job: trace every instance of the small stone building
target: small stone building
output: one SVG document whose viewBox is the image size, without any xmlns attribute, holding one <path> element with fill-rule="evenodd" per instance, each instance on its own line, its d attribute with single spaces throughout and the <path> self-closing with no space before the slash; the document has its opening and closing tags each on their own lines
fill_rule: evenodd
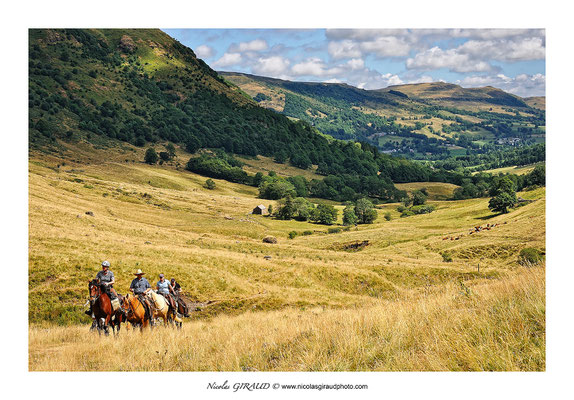
<svg viewBox="0 0 574 400">
<path fill-rule="evenodd" d="M 252 210 L 252 214 L 265 215 L 268 213 L 267 208 L 263 205 L 258 205 Z"/>
</svg>

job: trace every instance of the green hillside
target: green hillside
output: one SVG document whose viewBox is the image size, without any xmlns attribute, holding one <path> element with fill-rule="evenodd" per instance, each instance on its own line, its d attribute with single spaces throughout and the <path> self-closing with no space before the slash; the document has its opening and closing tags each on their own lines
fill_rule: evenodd
<svg viewBox="0 0 574 400">
<path fill-rule="evenodd" d="M 393 86 L 379 90 L 363 90 L 344 84 L 333 84 L 302 82 L 293 82 L 232 72 L 219 72 L 228 81 L 232 82 L 262 105 L 291 117 L 306 121 L 321 131 L 338 139 L 367 141 L 385 151 L 420 159 L 444 159 L 461 154 L 480 154 L 499 149 L 544 142 L 545 112 L 530 101 L 492 87 L 478 88 L 463 88 L 457 85 L 442 82 Z"/>
</svg>

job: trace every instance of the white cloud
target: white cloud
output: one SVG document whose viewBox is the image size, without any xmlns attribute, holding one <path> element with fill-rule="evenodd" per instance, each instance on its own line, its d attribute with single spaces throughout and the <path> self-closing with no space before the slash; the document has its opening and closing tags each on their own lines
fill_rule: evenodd
<svg viewBox="0 0 574 400">
<path fill-rule="evenodd" d="M 358 43 L 348 40 L 337 42 L 330 42 L 328 45 L 328 52 L 334 60 L 335 59 L 354 58 L 358 58 L 362 56 L 362 52 Z"/>
<path fill-rule="evenodd" d="M 408 58 L 405 66 L 409 69 L 416 69 L 429 70 L 447 68 L 452 71 L 461 73 L 470 72 L 483 72 L 493 70 L 492 66 L 486 62 L 472 59 L 468 54 L 462 54 L 455 49 L 443 50 L 437 46 L 418 54 L 413 58 Z"/>
<path fill-rule="evenodd" d="M 430 76 L 426 75 L 423 75 L 423 76 L 413 79 L 407 81 L 408 85 L 409 84 L 428 83 L 435 82 L 435 79 Z M 438 80 L 441 81 L 443 80 Z"/>
<path fill-rule="evenodd" d="M 200 58 L 204 59 L 205 58 L 210 58 L 214 56 L 215 52 L 213 48 L 207 45 L 199 45 L 195 50 L 196 55 Z"/>
<path fill-rule="evenodd" d="M 471 56 L 475 58 L 492 59 L 503 61 L 516 61 L 545 59 L 545 48 L 543 39 L 538 37 L 534 37 L 517 40 L 501 40 L 495 41 L 491 40 L 485 41 L 471 40 L 458 47 L 457 51 Z"/>
<path fill-rule="evenodd" d="M 411 48 L 410 44 L 402 38 L 390 36 L 384 36 L 368 41 L 355 41 L 351 40 L 335 41 L 328 42 L 328 51 L 330 56 L 334 59 L 359 58 L 368 54 L 373 54 L 381 58 L 388 57 L 396 57 L 407 56 Z"/>
<path fill-rule="evenodd" d="M 467 77 L 458 82 L 457 83 L 464 87 L 477 87 L 492 86 L 522 97 L 537 96 L 545 96 L 545 75 L 541 74 L 527 75 L 529 74 L 520 74 L 513 78 L 506 76 L 502 74 L 491 76 L 473 76 Z"/>
<path fill-rule="evenodd" d="M 356 58 L 355 58 L 348 61 L 347 64 L 352 70 L 363 69 L 365 66 L 364 60 Z"/>
<path fill-rule="evenodd" d="M 211 65 L 214 68 L 229 67 L 227 66 L 235 65 L 239 64 L 242 60 L 241 54 L 237 53 L 225 53 L 223 56 Z"/>
<path fill-rule="evenodd" d="M 274 56 L 270 57 L 264 58 L 259 58 L 256 63 L 252 67 L 252 71 L 257 74 L 261 74 L 267 76 L 280 76 L 285 75 L 289 67 L 290 61 L 280 56 Z"/>
<path fill-rule="evenodd" d="M 386 74 L 381 75 L 382 82 L 385 82 L 385 86 L 399 85 L 404 83 L 398 76 L 393 74 L 388 73 Z"/>
<path fill-rule="evenodd" d="M 262 39 L 257 39 L 247 42 L 241 42 L 238 44 L 231 44 L 227 52 L 232 53 L 253 52 L 257 52 L 267 50 L 268 46 L 267 42 Z"/>
</svg>

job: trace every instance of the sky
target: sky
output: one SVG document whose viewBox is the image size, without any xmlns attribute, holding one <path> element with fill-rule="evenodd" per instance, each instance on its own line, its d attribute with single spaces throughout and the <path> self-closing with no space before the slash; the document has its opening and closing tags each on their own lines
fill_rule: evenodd
<svg viewBox="0 0 574 400">
<path fill-rule="evenodd" d="M 380 89 L 391 85 L 441 81 L 458 84 L 464 87 L 494 86 L 522 97 L 545 96 L 545 58 L 546 46 L 544 29 L 302 29 L 162 29 L 168 34 L 194 50 L 196 54 L 215 70 L 240 72 L 294 81 L 306 81 L 344 83 L 364 89 Z"/>
</svg>

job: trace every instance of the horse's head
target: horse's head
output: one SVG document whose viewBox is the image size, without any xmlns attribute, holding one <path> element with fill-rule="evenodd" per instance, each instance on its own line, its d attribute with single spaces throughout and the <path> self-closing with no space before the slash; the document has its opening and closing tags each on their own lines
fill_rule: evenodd
<svg viewBox="0 0 574 400">
<path fill-rule="evenodd" d="M 98 279 L 95 279 L 89 282 L 90 304 L 91 302 L 92 306 L 99 297 L 101 293 L 100 283 Z"/>
<path fill-rule="evenodd" d="M 123 314 L 127 316 L 129 314 L 133 313 L 133 308 L 131 305 L 134 298 L 129 292 L 124 298 L 122 302 L 121 303 L 121 310 Z"/>
</svg>

